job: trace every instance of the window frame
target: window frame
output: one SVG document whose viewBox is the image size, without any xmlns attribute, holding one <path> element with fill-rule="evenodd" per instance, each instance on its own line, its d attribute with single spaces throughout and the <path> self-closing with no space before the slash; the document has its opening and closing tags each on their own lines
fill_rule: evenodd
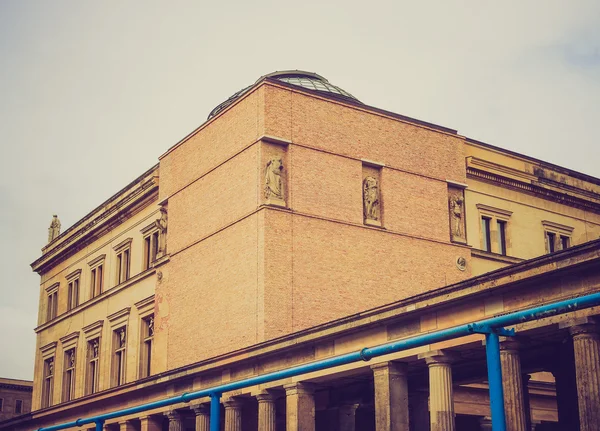
<svg viewBox="0 0 600 431">
<path fill-rule="evenodd" d="M 15 404 L 14 413 L 17 414 L 23 414 L 23 400 L 21 399 L 15 399 Z"/>
<path fill-rule="evenodd" d="M 56 371 L 56 349 L 57 343 L 53 342 L 46 345 L 41 348 L 41 355 L 42 365 L 41 369 L 42 375 L 41 408 L 51 407 L 53 405 L 54 397 L 54 379 Z"/>
<path fill-rule="evenodd" d="M 140 327 L 139 331 L 138 356 L 138 379 L 146 378 L 152 375 L 152 361 L 154 346 L 154 331 L 152 331 L 152 335 L 148 334 L 148 326 L 147 322 L 150 318 L 154 319 L 155 315 L 154 310 L 155 300 L 155 296 L 153 295 L 134 304 L 138 311 Z"/>
<path fill-rule="evenodd" d="M 58 292 L 61 283 L 57 282 L 46 288 L 46 323 L 54 319 L 58 316 Z"/>
<path fill-rule="evenodd" d="M 82 329 L 85 334 L 85 362 L 84 366 L 85 370 L 84 391 L 84 395 L 90 395 L 98 392 L 102 390 L 100 369 L 101 368 L 102 342 L 103 338 L 102 336 L 104 320 L 100 320 L 87 326 Z M 96 350 L 94 353 L 94 343 L 96 343 Z"/>
<path fill-rule="evenodd" d="M 159 237 L 160 233 L 156 225 L 156 222 L 154 222 L 140 231 L 142 235 L 143 239 L 142 269 L 144 271 L 149 269 L 153 267 L 153 263 L 157 260 L 159 241 Z"/>
<path fill-rule="evenodd" d="M 115 285 L 119 285 L 125 282 L 131 278 L 131 263 L 132 259 L 131 252 L 131 248 L 132 238 L 128 238 L 115 246 L 113 248 L 115 252 Z"/>
<path fill-rule="evenodd" d="M 105 275 L 105 256 L 107 255 L 103 254 L 91 260 L 88 264 L 90 272 L 89 298 L 90 300 L 96 297 L 101 295 L 103 292 L 104 282 L 106 278 Z"/>
<path fill-rule="evenodd" d="M 129 347 L 130 336 L 129 325 L 130 307 L 126 307 L 108 316 L 110 324 L 111 343 L 110 352 L 111 356 L 110 361 L 110 371 L 109 375 L 110 381 L 110 387 L 120 386 L 127 383 L 127 354 Z M 124 343 L 121 345 L 120 331 L 124 331 Z"/>
<path fill-rule="evenodd" d="M 77 307 L 80 303 L 80 291 L 81 269 L 77 269 L 79 270 L 74 271 L 66 276 L 67 290 L 67 312 Z"/>
<path fill-rule="evenodd" d="M 483 204 L 475 204 L 479 212 L 480 226 L 479 230 L 480 242 L 480 250 L 490 253 L 506 256 L 512 256 L 511 231 L 511 221 L 512 211 L 494 207 Z M 488 230 L 484 232 L 484 219 L 488 221 Z M 489 246 L 486 249 L 486 239 Z"/>
<path fill-rule="evenodd" d="M 565 249 L 563 241 L 566 239 L 568 248 L 572 246 L 572 239 L 574 228 L 569 226 L 546 220 L 543 220 L 542 223 L 544 234 L 545 251 L 547 255 L 554 252 L 560 251 Z M 553 243 L 550 242 L 550 235 L 553 235 Z"/>
</svg>

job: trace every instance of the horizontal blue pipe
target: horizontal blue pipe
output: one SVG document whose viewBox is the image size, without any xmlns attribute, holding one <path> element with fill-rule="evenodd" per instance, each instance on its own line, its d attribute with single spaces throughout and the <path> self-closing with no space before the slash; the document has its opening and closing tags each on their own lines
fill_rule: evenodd
<svg viewBox="0 0 600 431">
<path fill-rule="evenodd" d="M 188 402 L 205 397 L 209 397 L 231 391 L 312 372 L 326 369 L 359 361 L 367 361 L 372 358 L 409 349 L 465 336 L 478 332 L 482 327 L 493 328 L 499 328 L 548 317 L 594 306 L 600 305 L 600 293 L 596 293 L 577 298 L 566 300 L 479 321 L 400 340 L 342 355 L 302 365 L 201 390 L 137 406 L 58 425 L 42 428 L 37 431 L 55 431 L 93 423 L 142 412 L 183 402 Z"/>
</svg>

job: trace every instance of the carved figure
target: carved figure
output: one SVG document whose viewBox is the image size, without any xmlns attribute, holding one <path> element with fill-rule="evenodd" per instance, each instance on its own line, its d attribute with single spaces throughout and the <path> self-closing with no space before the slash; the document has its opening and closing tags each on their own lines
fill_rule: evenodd
<svg viewBox="0 0 600 431">
<path fill-rule="evenodd" d="M 156 220 L 155 224 L 159 231 L 158 243 L 157 258 L 163 257 L 166 253 L 167 243 L 167 230 L 168 220 L 167 211 L 164 207 L 160 209 L 161 215 L 160 219 Z"/>
<path fill-rule="evenodd" d="M 461 227 L 462 227 L 462 222 L 463 204 L 464 202 L 462 196 L 454 196 L 450 198 L 450 209 L 453 220 L 453 235 L 456 237 L 462 237 L 463 235 Z"/>
<path fill-rule="evenodd" d="M 461 256 L 462 257 L 457 258 L 456 264 L 458 269 L 465 272 L 467 263 L 465 258 Z"/>
<path fill-rule="evenodd" d="M 150 317 L 149 321 L 148 322 L 148 326 L 149 336 L 153 336 L 154 334 L 154 317 Z"/>
<path fill-rule="evenodd" d="M 69 363 L 71 368 L 73 368 L 75 365 L 75 353 L 72 351 L 69 356 Z"/>
<path fill-rule="evenodd" d="M 283 201 L 284 197 L 281 175 L 281 171 L 283 170 L 283 163 L 281 158 L 274 157 L 266 164 L 265 181 L 265 198 L 269 199 L 271 198 Z"/>
<path fill-rule="evenodd" d="M 48 229 L 48 243 L 49 243 L 53 240 L 60 235 L 61 224 L 59 220 L 57 215 L 53 215 L 53 217 L 49 228 Z"/>
<path fill-rule="evenodd" d="M 48 362 L 48 375 L 53 375 L 53 371 L 54 363 L 53 359 L 50 359 Z"/>
<path fill-rule="evenodd" d="M 126 339 L 126 335 L 125 328 L 124 330 L 123 328 L 118 331 L 119 339 L 119 343 L 120 347 L 124 347 L 125 345 Z"/>
<path fill-rule="evenodd" d="M 91 347 L 92 353 L 92 358 L 94 358 L 98 357 L 99 345 L 98 340 L 94 340 L 92 343 Z"/>
<path fill-rule="evenodd" d="M 377 179 L 373 177 L 369 176 L 363 180 L 363 211 L 365 220 L 371 220 L 378 221 L 380 217 L 379 187 Z"/>
</svg>

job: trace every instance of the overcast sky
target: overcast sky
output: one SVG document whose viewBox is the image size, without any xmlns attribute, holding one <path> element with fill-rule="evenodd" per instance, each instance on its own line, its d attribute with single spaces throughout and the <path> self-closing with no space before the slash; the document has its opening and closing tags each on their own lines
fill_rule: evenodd
<svg viewBox="0 0 600 431">
<path fill-rule="evenodd" d="M 0 377 L 32 379 L 39 278 L 28 265 L 39 256 L 53 212 L 60 215 L 63 231 L 152 165 L 163 152 L 204 121 L 212 108 L 235 92 L 274 70 L 301 69 L 318 73 L 367 104 L 452 128 L 460 134 L 599 177 L 600 115 L 600 2 L 595 1 L 348 1 L 211 1 L 102 1 L 0 1 L 0 137 L 2 168 L 0 172 L 1 237 L 0 328 Z"/>
</svg>

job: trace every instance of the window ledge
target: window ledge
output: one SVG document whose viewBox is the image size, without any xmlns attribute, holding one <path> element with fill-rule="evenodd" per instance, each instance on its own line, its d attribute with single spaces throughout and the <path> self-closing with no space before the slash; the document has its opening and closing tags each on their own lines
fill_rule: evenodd
<svg viewBox="0 0 600 431">
<path fill-rule="evenodd" d="M 514 264 L 519 263 L 524 261 L 525 259 L 518 258 L 499 254 L 482 250 L 476 249 L 472 249 L 471 252 L 473 257 L 477 257 L 481 258 L 510 264 Z"/>
</svg>

